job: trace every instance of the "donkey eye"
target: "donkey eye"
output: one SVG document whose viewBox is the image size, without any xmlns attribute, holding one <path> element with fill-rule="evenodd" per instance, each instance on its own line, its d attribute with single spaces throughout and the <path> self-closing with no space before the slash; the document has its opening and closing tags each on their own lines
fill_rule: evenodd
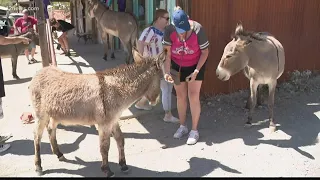
<svg viewBox="0 0 320 180">
<path fill-rule="evenodd" d="M 232 57 L 231 55 L 227 55 L 226 58 L 228 59 Z"/>
</svg>

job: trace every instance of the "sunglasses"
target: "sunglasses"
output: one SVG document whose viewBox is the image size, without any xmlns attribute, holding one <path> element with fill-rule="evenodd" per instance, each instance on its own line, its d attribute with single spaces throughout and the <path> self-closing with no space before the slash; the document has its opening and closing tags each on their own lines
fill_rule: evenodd
<svg viewBox="0 0 320 180">
<path fill-rule="evenodd" d="M 161 17 L 167 20 L 168 22 L 170 18 L 170 17 Z"/>
</svg>

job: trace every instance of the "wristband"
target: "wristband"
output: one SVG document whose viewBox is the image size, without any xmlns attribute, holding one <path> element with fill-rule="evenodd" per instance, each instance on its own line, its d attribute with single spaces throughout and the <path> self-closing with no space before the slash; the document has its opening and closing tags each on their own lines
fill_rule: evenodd
<svg viewBox="0 0 320 180">
<path fill-rule="evenodd" d="M 199 70 L 197 69 L 194 70 L 195 73 L 199 73 Z"/>
</svg>

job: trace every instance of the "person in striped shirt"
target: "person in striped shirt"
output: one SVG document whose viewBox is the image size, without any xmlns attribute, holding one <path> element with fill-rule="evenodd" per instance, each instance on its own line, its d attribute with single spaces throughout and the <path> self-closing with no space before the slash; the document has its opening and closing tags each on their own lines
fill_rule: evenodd
<svg viewBox="0 0 320 180">
<path fill-rule="evenodd" d="M 167 10 L 161 9 L 156 10 L 156 15 L 150 27 L 145 28 L 140 37 L 138 43 L 138 52 L 144 56 L 148 56 L 155 57 L 163 51 L 162 43 L 164 32 L 164 28 L 168 25 L 169 19 L 169 14 Z M 179 123 L 179 119 L 173 116 L 171 112 L 171 100 L 172 94 L 173 84 L 169 83 L 162 79 L 161 82 L 162 102 L 165 113 L 165 117 L 162 119 L 166 122 Z M 137 109 L 148 110 L 152 110 L 146 97 L 144 97 L 134 105 Z"/>
</svg>

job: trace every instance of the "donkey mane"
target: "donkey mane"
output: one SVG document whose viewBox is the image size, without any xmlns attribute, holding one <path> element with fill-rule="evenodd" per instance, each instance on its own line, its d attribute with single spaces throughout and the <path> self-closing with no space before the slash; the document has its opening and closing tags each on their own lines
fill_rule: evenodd
<svg viewBox="0 0 320 180">
<path fill-rule="evenodd" d="M 120 72 L 131 72 L 136 70 L 140 67 L 145 65 L 155 63 L 156 65 L 155 59 L 151 57 L 147 57 L 149 58 L 145 58 L 144 61 L 128 65 L 127 65 L 124 67 L 118 67 L 110 69 L 105 69 L 107 70 L 97 72 L 97 74 L 110 75 L 119 75 Z"/>
<path fill-rule="evenodd" d="M 244 30 L 243 26 L 241 25 L 243 24 L 238 24 L 236 28 L 235 32 L 232 36 L 232 39 L 236 37 L 241 36 L 247 37 L 260 41 L 264 41 L 268 39 L 263 35 L 265 33 L 258 33 L 260 32 L 256 33 L 258 32 Z"/>
</svg>

